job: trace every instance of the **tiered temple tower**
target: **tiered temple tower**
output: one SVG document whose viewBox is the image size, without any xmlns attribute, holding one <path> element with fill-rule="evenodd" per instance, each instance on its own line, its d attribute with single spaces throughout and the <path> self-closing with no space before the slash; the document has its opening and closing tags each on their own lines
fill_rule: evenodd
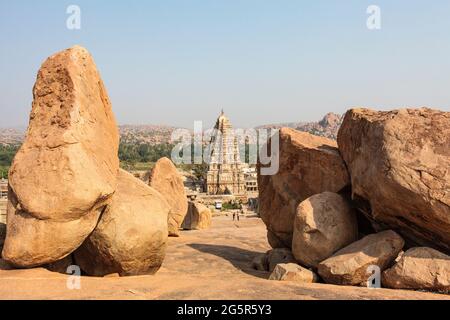
<svg viewBox="0 0 450 320">
<path fill-rule="evenodd" d="M 223 194 L 245 195 L 245 180 L 240 158 L 238 141 L 232 130 L 232 126 L 229 120 L 222 111 L 216 122 L 214 129 L 216 130 L 211 139 L 211 159 L 208 170 L 207 177 L 207 192 L 212 195 Z"/>
</svg>

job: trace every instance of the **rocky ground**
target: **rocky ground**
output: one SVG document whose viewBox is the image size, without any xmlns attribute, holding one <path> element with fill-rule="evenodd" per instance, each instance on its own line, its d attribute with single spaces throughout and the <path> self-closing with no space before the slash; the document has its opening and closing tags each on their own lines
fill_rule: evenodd
<svg viewBox="0 0 450 320">
<path fill-rule="evenodd" d="M 155 276 L 121 277 L 98 278 L 94 277 L 81 277 L 81 290 L 69 290 L 66 285 L 68 277 L 42 268 L 26 270 L 10 270 L 3 265 L 0 271 L 0 299 L 7 299 L 296 299 L 300 300 L 311 299 L 450 299 L 450 296 L 423 292 L 338 286 L 322 284 L 299 284 L 292 282 L 268 281 L 269 273 L 253 270 L 250 263 L 257 255 L 271 249 L 266 239 L 266 228 L 262 221 L 256 218 L 244 218 L 239 222 L 233 222 L 230 217 L 214 217 L 212 228 L 198 231 L 182 231 L 180 238 L 170 238 L 166 258 L 161 269 Z"/>
</svg>

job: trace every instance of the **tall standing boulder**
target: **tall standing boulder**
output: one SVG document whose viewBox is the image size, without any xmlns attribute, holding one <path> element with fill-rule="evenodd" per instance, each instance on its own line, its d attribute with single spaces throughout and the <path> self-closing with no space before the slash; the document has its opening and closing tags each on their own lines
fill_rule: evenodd
<svg viewBox="0 0 450 320">
<path fill-rule="evenodd" d="M 167 227 L 167 217 L 169 210 L 169 206 L 161 194 L 127 172 L 120 170 L 118 178 L 118 188 L 112 199 L 112 203 L 104 213 L 97 227 L 74 254 L 76 263 L 88 274 L 94 276 L 103 276 L 116 273 L 122 276 L 149 274 L 155 273 L 160 267 L 164 259 L 168 236 Z"/>
<path fill-rule="evenodd" d="M 262 168 L 266 166 L 258 162 L 259 209 L 260 215 L 267 227 L 270 244 L 277 247 L 283 246 L 290 248 L 292 243 L 293 227 L 298 204 L 310 196 L 327 191 L 337 192 L 349 185 L 349 177 L 344 163 L 338 151 L 336 141 L 287 128 L 281 128 L 279 134 L 279 150 L 272 150 L 274 154 L 279 154 L 279 167 L 278 172 L 272 175 L 262 175 Z M 263 150 L 269 154 L 272 147 L 272 138 Z"/>
<path fill-rule="evenodd" d="M 76 46 L 51 56 L 45 61 L 39 71 L 33 91 L 33 103 L 26 139 L 14 159 L 9 174 L 9 196 L 7 224 L 7 234 L 2 255 L 11 264 L 21 267 L 31 267 L 58 261 L 74 251 L 94 229 L 101 213 L 110 201 L 117 184 L 116 178 L 119 166 L 118 154 L 119 134 L 109 99 L 99 73 L 91 56 L 86 49 Z"/>
<path fill-rule="evenodd" d="M 188 210 L 188 202 L 182 178 L 177 169 L 170 159 L 164 157 L 157 161 L 150 175 L 149 182 L 150 186 L 160 192 L 167 201 L 170 207 L 170 210 L 168 218 L 168 228 L 169 236 L 179 236 L 179 230 Z"/>
<path fill-rule="evenodd" d="M 450 113 L 423 108 L 424 109 L 405 109 L 386 112 L 380 112 L 367 109 L 354 109 L 347 112 L 338 135 L 339 149 L 350 171 L 353 197 L 370 202 L 370 210 L 364 210 L 369 218 L 376 222 L 379 228 L 391 228 L 397 230 L 405 239 L 417 244 L 439 248 L 447 254 L 450 250 Z"/>
<path fill-rule="evenodd" d="M 186 230 L 201 230 L 210 228 L 212 221 L 212 213 L 210 209 L 204 205 L 200 203 L 194 202 L 189 202 L 188 213 L 185 218 L 182 224 L 182 228 Z"/>
<path fill-rule="evenodd" d="M 305 200 L 299 204 L 294 224 L 294 229 L 292 247 L 292 251 L 295 258 L 301 265 L 315 268 L 322 261 L 329 257 L 338 250 L 350 244 L 358 239 L 358 226 L 356 216 L 350 205 L 345 198 L 338 194 L 330 192 L 325 192 L 313 196 Z"/>
</svg>

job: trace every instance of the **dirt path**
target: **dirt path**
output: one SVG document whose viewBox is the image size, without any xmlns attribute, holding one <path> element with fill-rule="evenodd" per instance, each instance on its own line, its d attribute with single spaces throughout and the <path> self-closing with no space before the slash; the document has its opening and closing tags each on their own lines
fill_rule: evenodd
<svg viewBox="0 0 450 320">
<path fill-rule="evenodd" d="M 154 276 L 96 278 L 92 277 L 81 277 L 81 289 L 69 290 L 66 285 L 68 276 L 51 272 L 41 268 L 29 270 L 0 270 L 0 299 L 450 299 L 450 296 L 408 291 L 334 286 L 321 284 L 298 284 L 285 282 L 269 281 L 267 273 L 252 270 L 250 266 L 252 260 L 257 254 L 265 252 L 269 249 L 266 239 L 264 224 L 257 218 L 242 219 L 239 223 L 233 223 L 229 217 L 218 217 L 213 219 L 213 226 L 210 230 L 196 231 L 183 231 L 180 238 L 170 238 L 166 259 L 160 271 Z"/>
</svg>

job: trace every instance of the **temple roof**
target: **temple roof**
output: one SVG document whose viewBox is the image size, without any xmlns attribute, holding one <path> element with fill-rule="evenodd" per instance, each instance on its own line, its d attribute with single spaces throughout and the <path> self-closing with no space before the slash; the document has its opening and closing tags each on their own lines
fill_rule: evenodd
<svg viewBox="0 0 450 320">
<path fill-rule="evenodd" d="M 224 128 L 231 128 L 231 124 L 230 121 L 222 109 L 221 113 L 217 119 L 216 123 L 214 127 L 216 129 L 223 131 Z"/>
</svg>

